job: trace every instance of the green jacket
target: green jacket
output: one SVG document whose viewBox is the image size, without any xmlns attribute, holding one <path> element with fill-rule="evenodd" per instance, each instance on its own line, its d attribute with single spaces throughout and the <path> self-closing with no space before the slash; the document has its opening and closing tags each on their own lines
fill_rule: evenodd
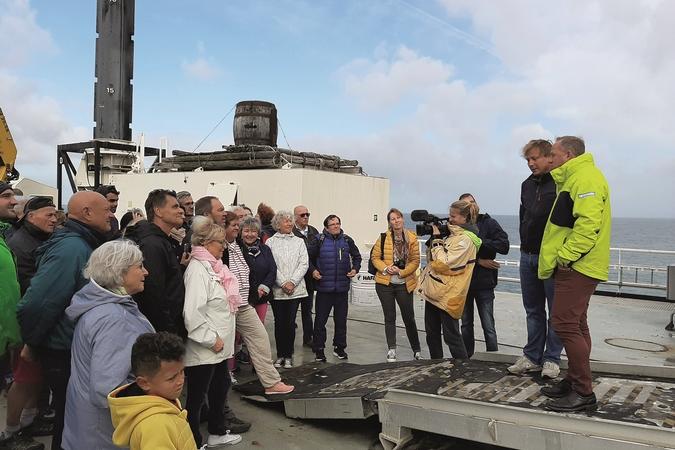
<svg viewBox="0 0 675 450">
<path fill-rule="evenodd" d="M 4 240 L 3 233 L 8 228 L 7 224 L 0 222 L 0 356 L 4 355 L 8 346 L 17 346 L 21 341 L 20 334 L 15 311 L 16 306 L 20 299 L 20 292 L 17 275 L 17 271 L 14 256 Z"/>
<path fill-rule="evenodd" d="M 550 172 L 557 186 L 558 194 L 546 225 L 539 257 L 538 275 L 540 279 L 550 278 L 558 264 L 567 264 L 576 271 L 589 277 L 603 281 L 608 279 L 610 254 L 611 215 L 609 187 L 604 176 L 595 165 L 591 154 L 583 153 Z"/>
</svg>

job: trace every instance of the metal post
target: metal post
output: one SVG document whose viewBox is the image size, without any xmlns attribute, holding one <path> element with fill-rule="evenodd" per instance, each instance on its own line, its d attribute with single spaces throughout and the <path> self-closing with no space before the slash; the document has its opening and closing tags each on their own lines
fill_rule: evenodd
<svg viewBox="0 0 675 450">
<path fill-rule="evenodd" d="M 675 301 L 675 265 L 671 265 L 667 267 L 667 286 L 666 299 L 669 301 Z"/>
<path fill-rule="evenodd" d="M 57 207 L 59 210 L 63 210 L 62 203 L 62 178 L 63 162 L 63 158 L 60 151 L 57 147 Z"/>
</svg>

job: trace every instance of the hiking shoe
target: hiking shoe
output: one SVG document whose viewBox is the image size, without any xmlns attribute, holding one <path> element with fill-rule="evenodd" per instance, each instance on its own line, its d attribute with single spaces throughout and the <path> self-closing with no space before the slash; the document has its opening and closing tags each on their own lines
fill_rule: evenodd
<svg viewBox="0 0 675 450">
<path fill-rule="evenodd" d="M 275 362 L 274 363 L 274 367 L 279 368 L 281 368 L 284 364 L 284 359 L 286 358 L 277 358 Z"/>
<path fill-rule="evenodd" d="M 207 442 L 206 448 L 218 448 L 222 446 L 229 445 L 233 445 L 238 443 L 242 440 L 241 436 L 236 434 L 232 434 L 228 431 L 226 434 L 220 435 L 215 435 L 209 434 Z"/>
<path fill-rule="evenodd" d="M 326 362 L 327 360 L 325 355 L 324 350 L 319 350 L 315 352 L 315 361 L 318 362 Z"/>
<path fill-rule="evenodd" d="M 44 444 L 37 442 L 30 437 L 26 436 L 19 432 L 11 433 L 4 431 L 0 435 L 0 447 L 4 450 L 44 450 L 45 448 Z"/>
<path fill-rule="evenodd" d="M 396 350 L 394 349 L 389 349 L 387 353 L 387 357 L 386 358 L 387 362 L 396 362 L 397 358 L 396 357 Z"/>
<path fill-rule="evenodd" d="M 235 434 L 239 434 L 247 432 L 251 427 L 251 422 L 246 422 L 236 417 L 233 417 L 225 421 L 225 428 L 231 432 Z"/>
<path fill-rule="evenodd" d="M 564 379 L 553 385 L 549 386 L 545 386 L 540 389 L 540 393 L 550 398 L 561 398 L 566 396 L 573 391 L 571 384 L 567 379 Z"/>
<path fill-rule="evenodd" d="M 284 361 L 283 366 L 285 369 L 289 369 L 293 367 L 293 363 L 292 358 L 285 358 Z"/>
<path fill-rule="evenodd" d="M 540 371 L 542 367 L 532 362 L 530 359 L 523 355 L 524 356 L 519 357 L 515 364 L 511 365 L 506 369 L 512 374 L 517 375 L 521 375 L 525 373 L 532 372 Z"/>
<path fill-rule="evenodd" d="M 348 358 L 348 355 L 343 348 L 335 347 L 333 353 L 338 359 L 343 360 Z"/>
<path fill-rule="evenodd" d="M 290 393 L 294 390 L 294 386 L 285 384 L 281 380 L 273 386 L 265 390 L 265 395 L 281 395 Z"/>
<path fill-rule="evenodd" d="M 414 351 L 414 360 L 421 360 L 422 358 L 421 352 L 420 351 L 416 351 L 415 353 Z"/>
<path fill-rule="evenodd" d="M 550 361 L 545 361 L 542 369 L 541 374 L 542 378 L 546 378 L 553 379 L 557 378 L 560 372 L 559 365 L 554 362 Z"/>
</svg>

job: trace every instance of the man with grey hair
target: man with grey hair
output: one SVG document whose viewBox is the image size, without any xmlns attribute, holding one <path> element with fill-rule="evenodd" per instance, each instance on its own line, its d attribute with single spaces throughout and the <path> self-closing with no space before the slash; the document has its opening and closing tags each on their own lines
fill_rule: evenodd
<svg viewBox="0 0 675 450">
<path fill-rule="evenodd" d="M 192 197 L 191 193 L 187 191 L 179 191 L 176 196 L 180 206 L 183 209 L 185 216 L 183 227 L 186 231 L 190 228 L 193 218 L 195 214 L 195 204 Z"/>
<path fill-rule="evenodd" d="M 564 136 L 556 139 L 551 151 L 552 168 L 551 173 L 557 187 L 557 196 L 545 228 L 539 258 L 538 275 L 540 279 L 554 278 L 554 299 L 551 321 L 556 333 L 563 343 L 568 359 L 568 370 L 564 379 L 556 384 L 541 388 L 542 394 L 552 398 L 546 405 L 547 409 L 560 412 L 591 411 L 597 407 L 597 400 L 593 391 L 590 365 L 591 339 L 587 321 L 587 313 L 590 299 L 598 283 L 608 279 L 610 251 L 611 213 L 609 188 L 604 176 L 594 163 L 592 155 L 585 152 L 584 140 L 574 136 Z"/>
<path fill-rule="evenodd" d="M 560 357 L 562 350 L 562 344 L 549 323 L 553 302 L 553 282 L 551 278 L 544 280 L 538 279 L 538 264 L 541 244 L 545 226 L 556 196 L 556 186 L 551 174 L 551 142 L 543 139 L 534 139 L 524 146 L 522 153 L 532 174 L 521 184 L 521 198 L 519 214 L 520 224 L 520 279 L 523 305 L 526 313 L 527 342 L 523 349 L 523 355 L 512 365 L 508 367 L 509 372 L 520 375 L 525 373 L 541 371 L 541 377 L 555 379 L 559 374 Z"/>
<path fill-rule="evenodd" d="M 80 191 L 72 196 L 68 203 L 68 219 L 39 250 L 36 260 L 37 270 L 25 294 L 17 306 L 17 315 L 25 347 L 22 356 L 30 360 L 34 357 L 41 362 L 45 378 L 51 390 L 55 414 L 52 450 L 60 449 L 64 417 L 67 385 L 70 375 L 71 346 L 74 324 L 65 316 L 64 312 L 74 294 L 87 283 L 82 271 L 92 252 L 104 242 L 109 231 L 112 215 L 109 202 L 103 195 L 90 191 Z"/>
<path fill-rule="evenodd" d="M 303 345 L 311 348 L 313 337 L 313 320 L 312 313 L 314 301 L 314 289 L 315 285 L 311 272 L 308 267 L 308 270 L 304 277 L 307 290 L 307 297 L 300 302 L 303 332 Z M 314 227 L 309 224 L 310 213 L 307 207 L 303 205 L 298 205 L 293 209 L 294 219 L 293 234 L 303 240 L 309 250 L 310 243 L 318 237 L 319 231 Z"/>
</svg>

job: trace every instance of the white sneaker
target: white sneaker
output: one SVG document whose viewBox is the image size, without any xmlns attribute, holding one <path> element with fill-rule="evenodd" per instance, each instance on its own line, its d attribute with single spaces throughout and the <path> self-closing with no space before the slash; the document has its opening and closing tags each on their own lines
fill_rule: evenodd
<svg viewBox="0 0 675 450">
<path fill-rule="evenodd" d="M 387 362 L 395 362 L 397 361 L 396 354 L 396 350 L 394 349 L 389 349 L 386 358 Z"/>
<path fill-rule="evenodd" d="M 281 368 L 283 366 L 285 358 L 277 358 L 277 359 L 274 363 L 274 367 L 279 368 Z"/>
<path fill-rule="evenodd" d="M 525 356 L 519 357 L 515 364 L 508 367 L 507 369 L 511 374 L 519 375 L 530 372 L 535 372 L 541 370 L 541 366 L 534 363 Z"/>
<path fill-rule="evenodd" d="M 414 352 L 414 360 L 421 360 L 422 358 L 421 352 L 417 351 L 419 352 Z"/>
<path fill-rule="evenodd" d="M 234 372 L 230 371 L 229 373 L 231 381 L 231 384 L 234 385 L 238 384 L 238 380 L 236 378 L 234 374 Z"/>
<path fill-rule="evenodd" d="M 229 431 L 223 435 L 209 435 L 207 442 L 206 448 L 217 448 L 226 445 L 233 445 L 241 442 L 242 438 L 240 435 L 234 434 L 230 434 Z"/>
<path fill-rule="evenodd" d="M 284 361 L 283 367 L 287 369 L 289 369 L 293 367 L 293 365 L 292 358 L 285 358 Z"/>
<path fill-rule="evenodd" d="M 550 361 L 545 361 L 542 369 L 541 374 L 542 378 L 548 378 L 553 379 L 557 378 L 560 372 L 559 365 L 554 362 Z"/>
</svg>

